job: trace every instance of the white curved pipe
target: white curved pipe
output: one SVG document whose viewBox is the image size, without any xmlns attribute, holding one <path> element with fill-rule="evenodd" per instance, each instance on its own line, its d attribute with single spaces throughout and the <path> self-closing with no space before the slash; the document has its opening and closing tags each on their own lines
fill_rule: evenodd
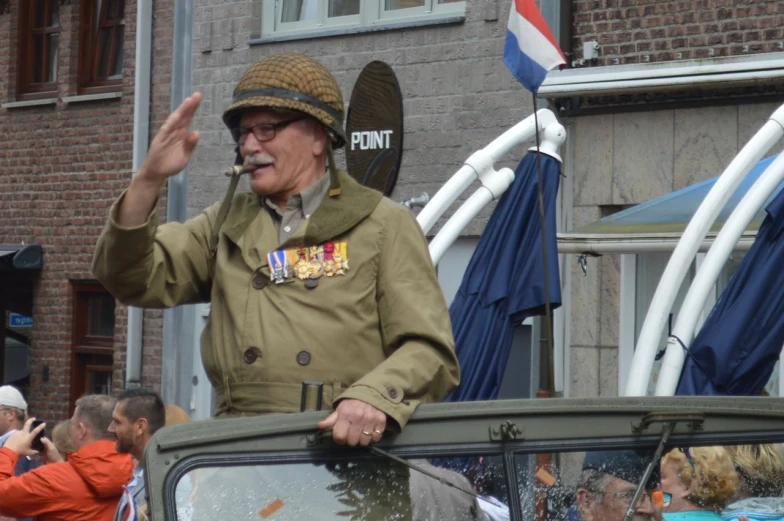
<svg viewBox="0 0 784 521">
<path fill-rule="evenodd" d="M 443 255 L 474 217 L 488 204 L 493 200 L 501 197 L 515 179 L 515 172 L 508 168 L 503 168 L 498 171 L 492 170 L 481 175 L 482 186 L 455 212 L 429 244 L 429 249 L 434 265 L 437 265 Z"/>
<path fill-rule="evenodd" d="M 685 359 L 685 351 L 674 337 L 679 338 L 688 348 L 693 340 L 698 320 L 707 299 L 726 262 L 740 238 L 753 218 L 784 179 L 784 154 L 780 154 L 765 171 L 743 198 L 722 228 L 698 271 L 683 304 L 671 336 L 668 342 L 655 392 L 655 396 L 672 396 L 677 389 Z"/>
<path fill-rule="evenodd" d="M 418 213 L 417 220 L 425 234 L 429 232 L 446 209 L 480 176 L 492 168 L 493 164 L 499 160 L 514 147 L 534 136 L 537 131 L 557 123 L 555 116 L 549 109 L 542 109 L 536 112 L 539 128 L 537 129 L 534 115 L 529 116 L 505 132 L 484 148 L 472 154 L 454 176 L 448 180 L 425 207 Z"/>
<path fill-rule="evenodd" d="M 784 105 L 777 109 L 766 123 L 737 155 L 717 181 L 700 206 L 684 232 L 669 261 L 662 276 L 647 313 L 633 357 L 630 373 L 624 395 L 629 396 L 644 396 L 647 390 L 658 342 L 679 289 L 700 245 L 723 207 L 752 167 L 784 134 Z"/>
<path fill-rule="evenodd" d="M 542 153 L 552 157 L 562 164 L 563 162 L 558 152 L 559 148 L 566 142 L 566 131 L 564 126 L 556 122 L 545 127 L 541 133 L 542 137 L 539 148 L 535 146 L 528 149 L 529 151 Z"/>
<path fill-rule="evenodd" d="M 514 181 L 514 171 L 510 168 L 502 168 L 502 170 L 485 172 L 480 178 L 482 184 L 465 203 L 463 203 L 438 232 L 428 246 L 433 264 L 437 266 L 444 254 L 460 235 L 465 228 L 478 213 L 494 199 L 498 199 L 507 191 Z"/>
<path fill-rule="evenodd" d="M 484 207 L 493 200 L 493 195 L 491 191 L 484 186 L 480 186 L 452 216 L 444 225 L 436 236 L 429 243 L 429 251 L 434 265 L 437 265 L 444 254 L 457 238 L 462 231 Z"/>
<path fill-rule="evenodd" d="M 464 191 L 477 179 L 478 175 L 472 166 L 464 164 L 442 187 L 433 197 L 430 201 L 419 213 L 416 218 L 422 229 L 425 234 L 429 232 L 443 213 L 457 198 L 460 194 Z"/>
<path fill-rule="evenodd" d="M 511 149 L 534 136 L 536 131 L 541 131 L 554 124 L 559 124 L 553 112 L 548 109 L 540 109 L 536 114 L 536 118 L 532 115 L 517 124 L 490 143 L 483 150 L 490 155 L 493 163 L 497 162 L 505 156 Z M 534 122 L 538 120 L 538 128 L 534 130 Z"/>
</svg>

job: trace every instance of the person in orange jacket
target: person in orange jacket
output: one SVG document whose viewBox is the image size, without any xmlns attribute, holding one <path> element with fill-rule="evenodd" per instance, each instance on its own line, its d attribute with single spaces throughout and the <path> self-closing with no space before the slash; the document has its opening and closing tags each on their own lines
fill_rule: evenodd
<svg viewBox="0 0 784 521">
<path fill-rule="evenodd" d="M 114 437 L 107 432 L 115 404 L 114 398 L 103 395 L 87 395 L 77 400 L 70 427 L 72 440 L 76 451 L 64 462 L 50 439 L 44 438 L 44 454 L 48 464 L 17 477 L 13 473 L 19 457 L 36 454 L 31 448 L 32 440 L 45 426 L 43 425 L 31 430 L 32 418 L 27 421 L 23 429 L 10 436 L 0 451 L 0 515 L 12 517 L 34 517 L 39 521 L 111 521 L 124 488 L 131 478 L 134 465 L 131 456 L 116 452 Z"/>
</svg>

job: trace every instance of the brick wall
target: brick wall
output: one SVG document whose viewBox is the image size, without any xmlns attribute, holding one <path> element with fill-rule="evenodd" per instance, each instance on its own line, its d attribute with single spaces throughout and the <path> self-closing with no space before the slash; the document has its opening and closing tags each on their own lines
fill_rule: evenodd
<svg viewBox="0 0 784 521">
<path fill-rule="evenodd" d="M 40 243 L 44 251 L 44 267 L 35 289 L 34 324 L 30 362 L 31 384 L 30 404 L 37 414 L 50 420 L 66 417 L 69 410 L 72 319 L 72 281 L 92 279 L 89 268 L 96 240 L 105 222 L 109 206 L 130 180 L 132 163 L 136 0 L 126 0 L 123 83 L 121 99 L 65 104 L 61 98 L 77 94 L 77 70 L 79 1 L 66 2 L 60 9 L 61 32 L 58 63 L 58 102 L 52 106 L 0 109 L 0 134 L 3 138 L 0 154 L 0 243 Z M 154 39 L 152 128 L 156 128 L 168 112 L 173 17 L 172 0 L 156 0 L 154 4 Z M 17 2 L 11 2 L 10 13 L 0 14 L 0 103 L 16 100 Z M 162 312 L 145 312 L 144 358 L 143 383 L 159 388 L 161 375 L 161 344 Z M 124 379 L 126 309 L 118 304 L 116 314 L 114 388 L 122 387 Z M 42 381 L 42 366 L 49 365 L 50 374 L 48 382 Z"/>
<path fill-rule="evenodd" d="M 661 62 L 784 51 L 784 3 L 779 0 L 575 0 L 574 5 L 574 47 L 576 58 L 582 58 L 582 42 L 598 41 L 602 50 L 598 65 L 608 65 Z"/>
</svg>

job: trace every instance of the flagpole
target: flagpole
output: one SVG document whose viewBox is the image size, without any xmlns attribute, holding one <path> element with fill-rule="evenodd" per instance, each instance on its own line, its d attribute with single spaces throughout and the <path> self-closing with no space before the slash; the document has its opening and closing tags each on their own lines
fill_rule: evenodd
<svg viewBox="0 0 784 521">
<path fill-rule="evenodd" d="M 547 391 L 551 397 L 553 391 L 554 373 L 553 360 L 554 356 L 553 339 L 552 316 L 549 282 L 549 269 L 545 220 L 545 210 L 543 190 L 543 174 L 541 162 L 539 127 L 537 113 L 538 112 L 536 93 L 532 92 L 536 133 L 535 134 L 537 156 L 538 198 L 540 233 L 543 265 L 545 308 L 545 319 L 547 350 L 546 363 L 545 369 L 540 351 L 540 382 L 539 386 L 540 390 Z"/>
</svg>

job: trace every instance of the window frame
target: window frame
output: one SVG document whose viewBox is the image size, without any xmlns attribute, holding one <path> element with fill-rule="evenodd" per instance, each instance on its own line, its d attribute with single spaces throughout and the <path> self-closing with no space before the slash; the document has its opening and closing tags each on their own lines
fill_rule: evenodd
<svg viewBox="0 0 784 521">
<path fill-rule="evenodd" d="M 33 72 L 35 65 L 32 53 L 34 32 L 43 35 L 43 46 L 42 50 L 43 56 L 40 67 L 44 68 L 48 61 L 50 49 L 48 34 L 58 34 L 58 48 L 60 42 L 61 26 L 59 22 L 59 0 L 45 0 L 44 24 L 51 13 L 52 5 L 57 3 L 58 22 L 56 26 L 46 26 L 39 28 L 33 28 L 35 12 L 32 0 L 20 0 L 18 14 L 17 82 L 17 99 L 28 100 L 48 98 L 57 93 L 58 86 L 59 54 L 57 56 L 53 81 L 34 83 L 33 78 Z"/>
<path fill-rule="evenodd" d="M 80 94 L 95 94 L 121 91 L 123 82 L 122 71 L 119 78 L 96 78 L 95 73 L 99 64 L 100 56 L 98 42 L 98 32 L 103 26 L 112 28 L 111 46 L 117 43 L 119 47 L 114 48 L 109 57 L 110 61 L 116 61 L 121 53 L 124 57 L 123 47 L 125 42 L 125 12 L 126 4 L 125 0 L 115 0 L 121 3 L 120 8 L 122 15 L 118 22 L 101 22 L 104 16 L 110 0 L 83 0 L 80 5 L 80 21 L 78 67 L 78 89 Z M 123 27 L 123 37 L 118 43 L 115 33 L 118 27 Z M 101 2 L 101 12 L 97 14 L 97 2 Z M 111 66 L 106 68 L 111 70 Z"/>
<path fill-rule="evenodd" d="M 70 384 L 71 404 L 71 413 L 75 401 L 85 393 L 90 372 L 114 372 L 114 335 L 110 336 L 89 335 L 88 327 L 89 307 L 90 298 L 98 296 L 107 296 L 113 298 L 109 292 L 99 283 L 91 281 L 72 281 L 72 327 L 71 350 L 71 380 Z M 114 328 L 115 334 L 117 329 L 116 313 L 117 309 L 115 300 L 115 313 Z"/>
<path fill-rule="evenodd" d="M 406 428 L 404 439 L 391 440 L 384 449 L 393 455 L 417 464 L 416 460 L 475 457 L 499 458 L 501 477 L 504 481 L 511 520 L 528 518 L 540 490 L 537 467 L 555 464 L 561 475 L 576 479 L 583 451 L 644 450 L 652 452 L 662 441 L 662 433 L 639 419 L 664 409 L 687 415 L 702 408 L 705 428 L 694 428 L 689 418 L 678 421 L 665 447 L 779 443 L 784 439 L 784 433 L 776 417 L 781 413 L 771 405 L 783 400 L 759 397 L 743 400 L 732 396 L 729 403 L 706 405 L 698 396 L 679 399 L 647 397 L 643 403 L 638 399 L 603 399 L 589 404 L 575 400 L 539 407 L 549 400 L 519 400 L 503 402 L 465 402 L 455 409 L 455 404 L 433 404 L 420 409 Z M 165 431 L 147 451 L 145 474 L 152 492 L 148 504 L 153 515 L 168 519 L 177 519 L 178 484 L 189 472 L 206 468 L 227 472 L 237 467 L 290 466 L 344 462 L 384 461 L 388 456 L 357 453 L 311 436 L 306 446 L 302 443 L 303 433 L 312 422 L 312 417 L 294 414 L 287 428 L 272 424 L 270 419 L 239 419 L 231 433 L 215 428 L 209 431 L 192 423 L 173 433 Z M 518 439 L 503 439 L 492 434 L 501 423 L 516 425 L 536 425 Z M 759 424 L 750 414 L 763 407 L 767 409 Z M 448 440 L 437 437 L 445 432 L 453 433 Z M 304 481 L 313 476 L 306 472 L 301 474 Z M 607 419 L 600 430 L 594 427 Z"/>
<path fill-rule="evenodd" d="M 337 32 L 380 30 L 410 23 L 448 22 L 457 17 L 465 17 L 467 1 L 466 0 L 441 4 L 436 0 L 425 0 L 425 6 L 385 11 L 382 5 L 385 0 L 360 0 L 360 14 L 329 18 L 327 14 L 327 2 L 318 0 L 318 14 L 316 20 L 289 22 L 282 22 L 282 1 L 270 0 L 263 0 L 262 10 L 261 39 L 290 36 L 314 37 Z"/>
</svg>

